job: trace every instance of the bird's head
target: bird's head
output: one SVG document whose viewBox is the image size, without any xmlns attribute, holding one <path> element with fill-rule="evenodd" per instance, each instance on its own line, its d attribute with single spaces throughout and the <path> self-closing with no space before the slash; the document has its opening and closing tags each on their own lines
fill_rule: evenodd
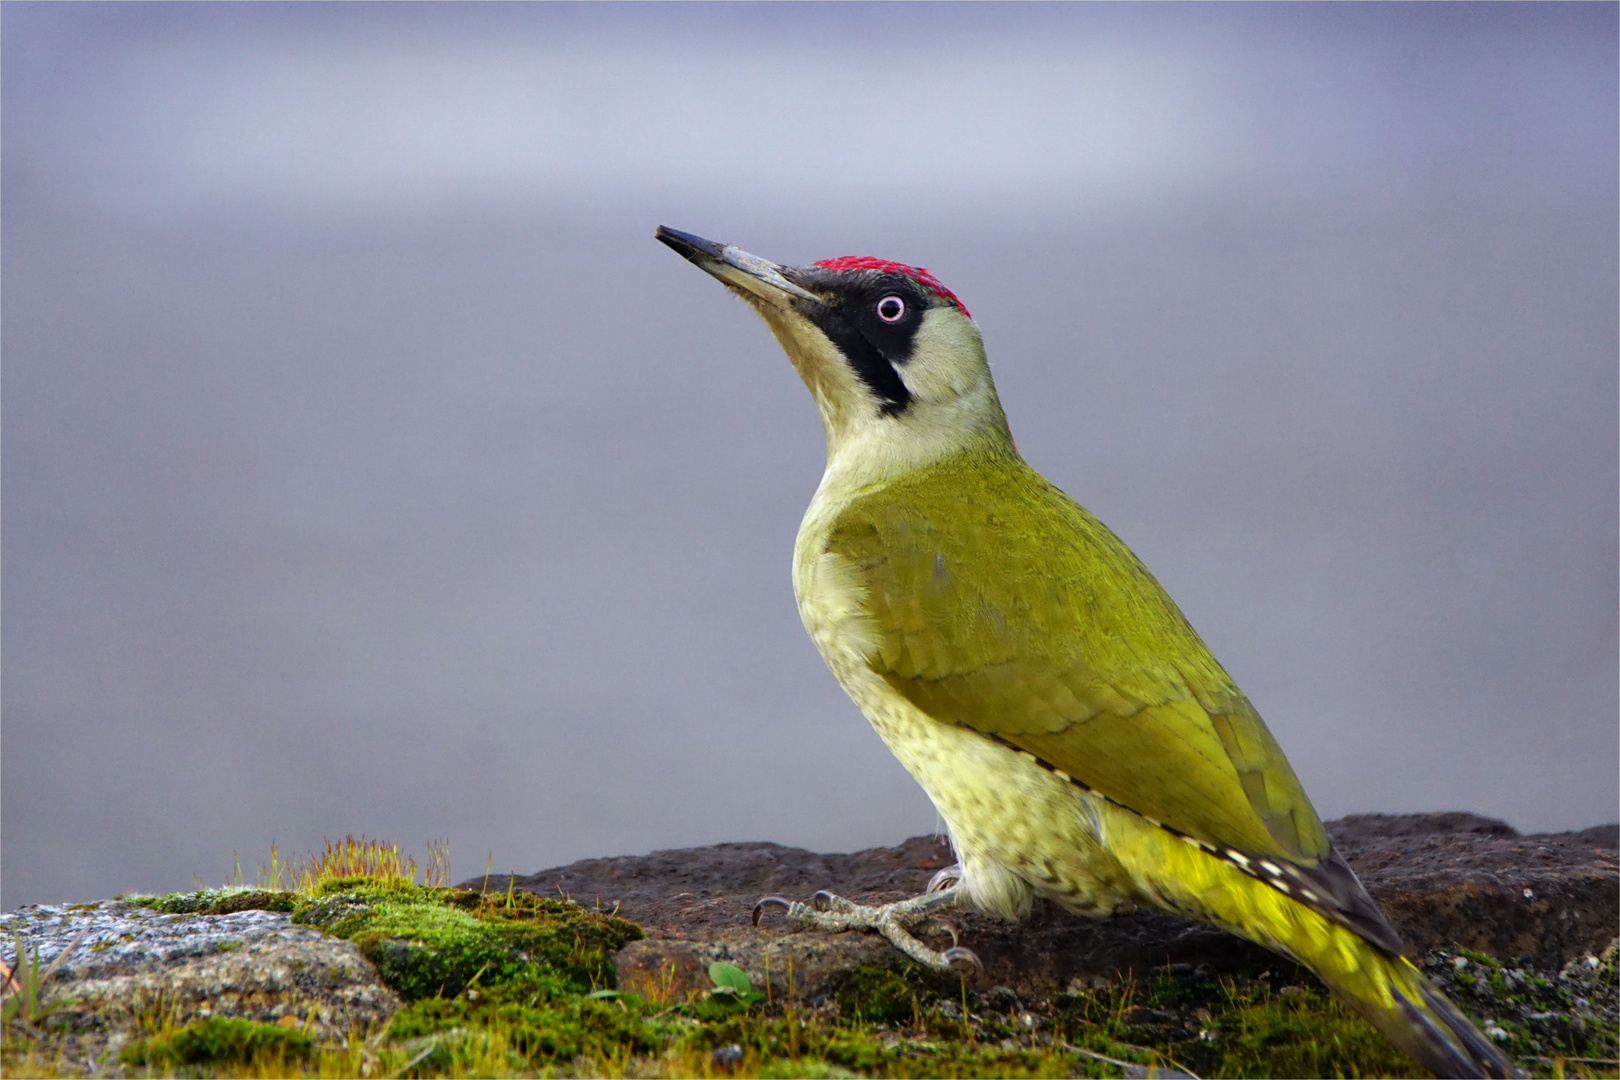
<svg viewBox="0 0 1620 1080">
<path fill-rule="evenodd" d="M 1012 447 L 977 327 L 959 299 L 927 270 L 867 257 L 841 257 L 798 267 L 778 265 L 729 246 L 660 226 L 657 238 L 725 284 L 763 316 L 815 399 L 826 435 L 829 463 L 852 455 L 888 474 L 914 469 L 977 443 Z"/>
</svg>

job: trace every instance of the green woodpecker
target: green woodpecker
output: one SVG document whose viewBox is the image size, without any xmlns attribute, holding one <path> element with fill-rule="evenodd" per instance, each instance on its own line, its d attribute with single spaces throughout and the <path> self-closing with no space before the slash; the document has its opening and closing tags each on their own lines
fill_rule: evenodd
<svg viewBox="0 0 1620 1080">
<path fill-rule="evenodd" d="M 660 227 L 657 238 L 726 285 L 762 315 L 815 400 L 826 437 L 827 467 L 794 544 L 793 585 L 803 622 L 834 676 L 932 801 L 946 824 L 959 862 L 920 898 L 875 908 L 820 893 L 814 906 L 768 898 L 803 926 L 877 928 L 914 958 L 937 967 L 977 960 L 961 948 L 935 954 L 904 929 L 941 904 L 960 902 L 1009 919 L 1025 915 L 1037 895 L 1083 915 L 1103 916 L 1130 905 L 1149 905 L 1219 926 L 1300 961 L 1407 1053 L 1441 1077 L 1515 1076 L 1511 1063 L 1402 955 L 1402 943 L 1329 838 L 1283 753 L 1261 718 L 1155 579 L 1111 531 L 1027 465 L 1014 446 L 976 325 L 961 302 L 927 270 L 861 256 L 787 267 L 693 235 Z"/>
</svg>

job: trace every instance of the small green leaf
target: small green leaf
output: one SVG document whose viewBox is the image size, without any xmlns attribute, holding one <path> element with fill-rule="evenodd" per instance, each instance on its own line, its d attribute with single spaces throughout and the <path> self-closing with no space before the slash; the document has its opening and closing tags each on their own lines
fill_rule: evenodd
<svg viewBox="0 0 1620 1080">
<path fill-rule="evenodd" d="M 708 972 L 718 991 L 736 995 L 739 999 L 751 992 L 752 988 L 750 979 L 742 969 L 731 963 L 717 961 L 709 965 Z"/>
<path fill-rule="evenodd" d="M 756 991 L 752 991 L 740 994 L 727 987 L 717 987 L 711 993 L 711 1001 L 739 1011 L 745 1011 L 758 1002 L 764 999 L 765 995 Z"/>
<path fill-rule="evenodd" d="M 583 995 L 587 1000 L 596 999 L 607 999 L 618 998 L 622 996 L 622 992 L 614 989 L 602 989 Z"/>
</svg>

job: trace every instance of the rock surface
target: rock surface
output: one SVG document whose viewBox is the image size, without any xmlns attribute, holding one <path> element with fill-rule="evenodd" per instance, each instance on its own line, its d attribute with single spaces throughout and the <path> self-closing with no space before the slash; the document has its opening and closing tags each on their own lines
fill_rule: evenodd
<svg viewBox="0 0 1620 1080">
<path fill-rule="evenodd" d="M 1528 1059 L 1550 1061 L 1573 1045 L 1612 1058 L 1612 1035 L 1620 1016 L 1614 992 L 1614 940 L 1620 917 L 1619 829 L 1612 825 L 1571 833 L 1522 837 L 1503 823 L 1464 814 L 1403 816 L 1365 815 L 1329 823 L 1337 844 L 1428 970 L 1455 999 L 1517 1031 L 1498 1033 Z M 377 1028 L 400 1004 L 356 946 L 289 920 L 290 894 L 228 892 L 211 895 L 204 914 L 185 896 L 164 900 L 169 915 L 128 901 L 26 908 L 0 916 L 0 958 L 14 965 L 13 930 L 46 965 L 66 953 L 47 985 L 50 1000 L 66 1004 L 51 1015 L 49 1051 L 61 1072 L 118 1072 L 119 1045 L 146 1027 L 213 1016 L 280 1022 L 328 1039 Z M 789 931 L 774 914 L 758 929 L 749 922 L 753 902 L 764 893 L 804 899 L 823 887 L 869 903 L 911 896 L 953 858 L 945 842 L 921 836 L 894 847 L 844 854 L 819 854 L 772 844 L 728 844 L 635 857 L 588 860 L 526 876 L 475 878 L 466 886 L 499 894 L 511 887 L 611 909 L 643 926 L 649 939 L 628 944 L 613 958 L 621 987 L 661 1001 L 701 1000 L 712 985 L 707 966 L 726 959 L 746 970 L 755 987 L 836 1015 L 860 980 L 894 980 L 900 955 L 877 935 Z M 987 966 L 973 1005 L 1034 1024 L 1075 994 L 1124 973 L 1186 972 L 1176 984 L 1215 986 L 1214 974 L 1299 981 L 1304 974 L 1265 950 L 1199 924 L 1148 911 L 1085 921 L 1042 904 L 1027 923 L 1009 925 L 967 911 L 945 916 Z M 1201 1021 L 1190 1004 L 1174 1023 L 1192 1032 Z M 924 934 L 938 948 L 950 941 L 942 925 Z"/>
<path fill-rule="evenodd" d="M 524 876 L 479 878 L 465 883 L 468 888 L 521 889 L 613 909 L 646 929 L 649 938 L 622 949 L 616 960 L 621 986 L 665 999 L 708 988 L 707 964 L 716 959 L 734 962 L 775 995 L 824 996 L 855 966 L 896 964 L 897 953 L 877 935 L 789 932 L 773 914 L 757 929 L 750 922 L 751 905 L 764 894 L 804 899 L 823 887 L 860 902 L 879 903 L 917 894 L 935 871 L 954 861 L 946 841 L 919 836 L 897 846 L 844 854 L 819 854 L 769 843 L 734 843 L 630 857 L 586 860 Z M 1415 955 L 1460 946 L 1554 972 L 1582 955 L 1599 953 L 1615 938 L 1620 917 L 1620 829 L 1613 825 L 1569 833 L 1522 836 L 1504 823 L 1468 813 L 1425 815 L 1357 815 L 1329 823 L 1329 832 Z M 1008 924 L 971 912 L 952 912 L 945 918 L 986 964 L 986 985 L 1005 986 L 1020 994 L 1053 994 L 1073 983 L 1180 964 L 1232 971 L 1275 965 L 1275 955 L 1220 931 L 1168 915 L 1141 911 L 1094 922 L 1040 903 L 1027 923 Z M 941 929 L 925 939 L 937 948 L 950 940 Z"/>
<path fill-rule="evenodd" d="M 293 1023 L 321 1037 L 337 1037 L 387 1018 L 400 1004 L 352 942 L 331 938 L 310 927 L 294 926 L 285 912 L 246 910 L 214 915 L 166 914 L 120 900 L 65 906 L 29 906 L 0 916 L 0 954 L 9 969 L 16 963 L 13 933 L 21 935 L 30 953 L 37 949 L 42 971 L 70 947 L 48 982 L 51 999 L 72 1002 L 54 1013 L 52 1021 L 70 1028 L 81 1045 L 67 1056 L 89 1062 L 101 1061 L 109 1047 L 114 1052 L 132 1029 L 166 1014 L 179 1023 L 214 1015 Z"/>
</svg>

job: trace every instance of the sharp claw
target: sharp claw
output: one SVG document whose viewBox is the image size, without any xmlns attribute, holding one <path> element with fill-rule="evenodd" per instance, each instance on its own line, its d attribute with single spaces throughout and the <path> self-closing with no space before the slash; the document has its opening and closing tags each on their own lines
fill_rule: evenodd
<svg viewBox="0 0 1620 1080">
<path fill-rule="evenodd" d="M 835 894 L 827 890 L 819 890 L 812 898 L 812 904 L 816 910 L 825 912 L 832 909 L 834 902 L 837 898 Z"/>
<path fill-rule="evenodd" d="M 765 908 L 769 905 L 779 905 L 785 911 L 791 909 L 792 902 L 784 898 L 776 896 L 765 896 L 758 900 L 752 910 L 752 924 L 758 926 Z"/>
<path fill-rule="evenodd" d="M 931 877 L 925 890 L 925 894 L 932 894 L 954 886 L 962 880 L 962 868 L 960 863 L 946 867 L 937 872 Z"/>
<path fill-rule="evenodd" d="M 956 945 L 942 953 L 940 958 L 963 975 L 970 964 L 977 978 L 983 978 L 985 971 L 984 966 L 975 953 L 968 949 Z"/>
</svg>

